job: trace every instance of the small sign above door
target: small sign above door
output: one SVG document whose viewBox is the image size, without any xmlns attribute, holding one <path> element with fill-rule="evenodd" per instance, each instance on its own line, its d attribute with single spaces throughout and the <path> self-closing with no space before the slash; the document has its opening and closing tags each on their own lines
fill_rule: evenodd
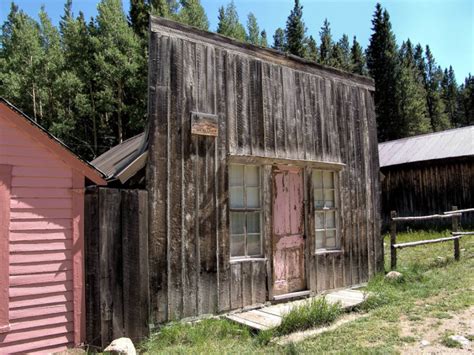
<svg viewBox="0 0 474 355">
<path fill-rule="evenodd" d="M 195 135 L 214 136 L 218 136 L 218 116 L 213 114 L 209 114 L 196 112 L 191 112 L 191 133 Z"/>
</svg>

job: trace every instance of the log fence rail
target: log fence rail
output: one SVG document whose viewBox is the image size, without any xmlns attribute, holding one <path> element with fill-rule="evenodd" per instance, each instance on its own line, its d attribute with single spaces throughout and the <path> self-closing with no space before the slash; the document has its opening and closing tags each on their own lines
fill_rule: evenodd
<svg viewBox="0 0 474 355">
<path fill-rule="evenodd" d="M 398 217 L 396 211 L 391 211 L 390 236 L 391 271 L 392 270 L 396 269 L 397 263 L 397 250 L 400 249 L 417 246 L 444 242 L 453 241 L 454 251 L 454 257 L 457 262 L 460 258 L 460 246 L 459 241 L 461 237 L 465 236 L 474 235 L 474 232 L 459 232 L 459 225 L 460 219 L 463 213 L 473 212 L 474 208 L 458 210 L 456 206 L 453 206 L 451 211 L 444 212 L 443 214 L 437 214 L 425 216 L 412 216 Z M 397 222 L 414 221 L 436 219 L 445 219 L 448 218 L 452 219 L 452 229 L 451 236 L 442 238 L 402 243 L 397 243 Z"/>
</svg>

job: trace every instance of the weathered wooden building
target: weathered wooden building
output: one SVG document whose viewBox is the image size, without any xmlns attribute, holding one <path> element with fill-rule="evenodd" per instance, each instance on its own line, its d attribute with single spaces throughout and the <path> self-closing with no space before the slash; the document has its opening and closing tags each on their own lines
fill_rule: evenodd
<svg viewBox="0 0 474 355">
<path fill-rule="evenodd" d="M 152 323 L 209 313 L 222 312 L 277 299 L 288 298 L 361 283 L 383 268 L 383 254 L 379 228 L 379 171 L 372 80 L 326 67 L 292 56 L 238 42 L 216 34 L 205 32 L 164 19 L 152 18 L 150 23 L 148 160 L 146 182 L 149 195 L 149 268 Z"/>
<path fill-rule="evenodd" d="M 379 144 L 380 167 L 383 177 L 381 185 L 382 193 L 382 211 L 384 225 L 388 225 L 391 210 L 395 210 L 399 216 L 413 216 L 430 215 L 451 210 L 452 206 L 456 206 L 461 209 L 474 207 L 474 126 L 467 127 L 422 135 Z M 474 213 L 465 213 L 462 218 L 462 225 L 474 224 Z M 436 226 L 429 222 L 417 223 L 417 227 Z M 452 223 L 448 219 L 446 223 Z"/>
<path fill-rule="evenodd" d="M 84 343 L 85 337 L 84 237 L 84 191 L 86 185 L 95 184 L 106 185 L 101 173 L 75 155 L 59 141 L 5 100 L 0 99 L 0 353 L 49 353 Z"/>
</svg>

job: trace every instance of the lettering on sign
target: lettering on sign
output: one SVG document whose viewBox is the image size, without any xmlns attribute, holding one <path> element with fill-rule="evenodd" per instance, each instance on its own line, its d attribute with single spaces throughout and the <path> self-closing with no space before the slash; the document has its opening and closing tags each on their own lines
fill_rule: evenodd
<svg viewBox="0 0 474 355">
<path fill-rule="evenodd" d="M 218 136 L 218 116 L 213 114 L 208 114 L 196 112 L 191 112 L 191 133 L 196 135 L 213 136 Z"/>
</svg>

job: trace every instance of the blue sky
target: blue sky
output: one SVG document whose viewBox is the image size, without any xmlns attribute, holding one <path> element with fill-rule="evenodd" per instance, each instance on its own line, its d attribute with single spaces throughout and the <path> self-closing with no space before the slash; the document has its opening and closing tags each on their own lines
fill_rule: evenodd
<svg viewBox="0 0 474 355">
<path fill-rule="evenodd" d="M 459 85 L 469 73 L 474 74 L 474 0 L 381 0 L 382 5 L 389 11 L 394 32 L 399 43 L 409 38 L 415 43 L 429 44 L 439 65 L 443 67 L 453 65 Z M 318 40 L 318 32 L 325 18 L 330 22 L 334 40 L 339 39 L 344 32 L 352 39 L 355 34 L 365 49 L 371 33 L 371 20 L 376 1 L 370 0 L 300 0 L 304 7 L 303 12 L 308 32 Z M 241 22 L 246 23 L 247 14 L 251 11 L 256 15 L 261 29 L 266 29 L 271 42 L 276 27 L 284 27 L 288 15 L 293 5 L 293 0 L 234 0 L 239 12 Z M 30 15 L 36 16 L 41 5 L 45 5 L 47 12 L 56 24 L 63 11 L 64 0 L 15 0 L 20 7 Z M 212 31 L 217 27 L 217 10 L 219 6 L 227 4 L 228 0 L 201 0 L 209 18 Z M 73 0 L 73 8 L 76 14 L 80 9 L 88 17 L 95 15 L 98 0 Z M 0 0 L 0 20 L 2 24 L 9 12 L 10 0 Z M 123 0 L 124 8 L 128 12 L 129 0 Z"/>
</svg>

